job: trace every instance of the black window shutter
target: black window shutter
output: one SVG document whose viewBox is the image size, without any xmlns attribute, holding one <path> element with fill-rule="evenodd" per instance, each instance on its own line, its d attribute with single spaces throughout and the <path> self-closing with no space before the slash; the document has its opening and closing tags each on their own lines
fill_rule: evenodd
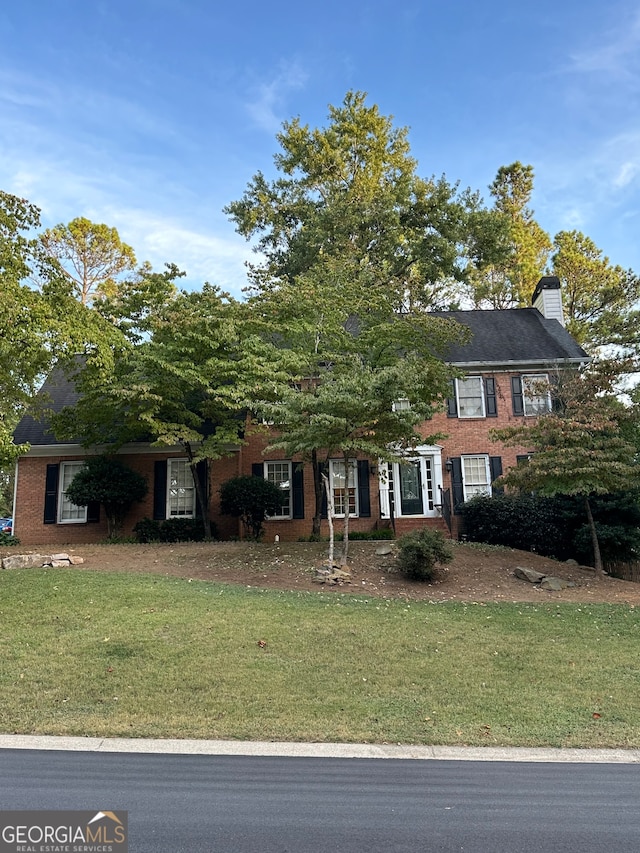
<svg viewBox="0 0 640 853">
<path fill-rule="evenodd" d="M 208 481 L 208 461 L 205 459 L 201 459 L 196 465 L 196 475 L 206 500 L 209 486 Z M 204 513 L 199 497 L 196 490 L 196 518 L 202 518 Z"/>
<path fill-rule="evenodd" d="M 252 476 L 255 476 L 259 477 L 264 478 L 264 463 L 252 463 Z"/>
<path fill-rule="evenodd" d="M 328 518 L 328 505 L 327 494 L 324 485 L 324 480 L 323 483 L 322 495 L 321 510 L 321 518 L 325 519 Z M 323 474 L 329 478 L 329 488 L 331 488 L 331 484 L 329 476 L 329 466 L 327 462 L 322 462 L 318 465 L 321 478 Z"/>
<path fill-rule="evenodd" d="M 524 405 L 522 385 L 521 377 L 517 376 L 511 378 L 512 393 L 513 415 L 520 416 L 524 415 Z"/>
<path fill-rule="evenodd" d="M 167 482 L 167 460 L 157 460 L 154 465 L 154 484 L 153 517 L 154 520 L 164 520 L 166 516 Z"/>
<path fill-rule="evenodd" d="M 458 417 L 456 395 L 456 390 L 455 381 L 451 380 L 450 386 L 451 385 L 450 396 L 447 400 L 447 417 Z"/>
<path fill-rule="evenodd" d="M 486 412 L 486 417 L 497 417 L 497 400 L 495 379 L 492 377 L 486 377 L 484 381 Z"/>
<path fill-rule="evenodd" d="M 304 519 L 304 492 L 303 469 L 302 463 L 292 463 L 292 517 L 295 519 Z"/>
<path fill-rule="evenodd" d="M 358 497 L 359 517 L 371 517 L 370 490 L 369 467 L 368 460 L 357 460 L 357 479 Z"/>
<path fill-rule="evenodd" d="M 55 524 L 57 521 L 57 500 L 58 490 L 59 464 L 47 464 L 46 469 L 44 512 L 44 524 Z"/>
<path fill-rule="evenodd" d="M 502 475 L 503 470 L 501 457 L 489 457 L 490 469 L 490 474 L 492 486 L 492 495 L 494 496 L 503 494 L 505 490 L 501 487 L 497 487 L 493 486 L 494 481 Z"/>
<path fill-rule="evenodd" d="M 91 501 L 87 506 L 87 523 L 99 523 L 100 519 L 100 501 Z"/>
<path fill-rule="evenodd" d="M 559 393 L 559 378 L 557 374 L 552 374 L 549 378 L 549 383 L 550 387 L 549 389 L 551 397 L 551 412 L 562 412 L 563 406 Z"/>
<path fill-rule="evenodd" d="M 464 502 L 464 495 L 462 475 L 462 461 L 460 457 L 451 457 L 452 468 L 451 477 L 452 499 L 454 513 L 458 513 L 460 505 Z"/>
</svg>

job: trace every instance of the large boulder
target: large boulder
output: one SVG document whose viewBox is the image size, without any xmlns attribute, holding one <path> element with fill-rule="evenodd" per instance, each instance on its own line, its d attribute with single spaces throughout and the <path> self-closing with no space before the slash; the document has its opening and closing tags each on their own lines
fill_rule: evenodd
<svg viewBox="0 0 640 853">
<path fill-rule="evenodd" d="M 574 587 L 576 583 L 552 576 L 545 576 L 540 584 L 540 588 L 555 591 L 559 591 L 570 587 Z"/>
<path fill-rule="evenodd" d="M 521 567 L 516 567 L 514 570 L 514 576 L 533 584 L 538 584 L 545 578 L 545 574 L 529 568 Z"/>
<path fill-rule="evenodd" d="M 41 567 L 51 561 L 51 556 L 45 556 L 38 554 L 27 554 L 23 555 L 13 555 L 2 559 L 2 569 L 29 568 Z"/>
</svg>

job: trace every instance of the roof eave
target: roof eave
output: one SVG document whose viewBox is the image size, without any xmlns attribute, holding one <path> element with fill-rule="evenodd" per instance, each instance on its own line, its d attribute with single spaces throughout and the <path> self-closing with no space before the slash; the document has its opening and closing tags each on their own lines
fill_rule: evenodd
<svg viewBox="0 0 640 853">
<path fill-rule="evenodd" d="M 555 366 L 559 367 L 571 365 L 576 366 L 586 364 L 592 359 L 589 357 L 569 357 L 567 358 L 512 360 L 508 361 L 502 360 L 493 362 L 487 361 L 454 361 L 448 362 L 454 367 L 466 370 L 475 370 L 481 372 L 490 371 L 488 370 L 506 372 L 525 369 Z"/>
</svg>

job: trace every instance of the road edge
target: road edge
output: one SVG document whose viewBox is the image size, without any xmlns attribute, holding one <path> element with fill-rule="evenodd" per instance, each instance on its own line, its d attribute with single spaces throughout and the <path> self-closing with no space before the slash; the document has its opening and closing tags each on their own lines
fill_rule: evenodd
<svg viewBox="0 0 640 853">
<path fill-rule="evenodd" d="M 640 749 L 580 749 L 558 748 L 436 746 L 389 744 L 300 743 L 290 742 L 114 738 L 39 736 L 0 734 L 0 749 L 51 750 L 83 752 L 192 755 L 211 755 L 363 759 L 400 759 L 454 761 L 552 762 L 559 763 L 610 763 L 629 764 L 640 763 Z"/>
</svg>

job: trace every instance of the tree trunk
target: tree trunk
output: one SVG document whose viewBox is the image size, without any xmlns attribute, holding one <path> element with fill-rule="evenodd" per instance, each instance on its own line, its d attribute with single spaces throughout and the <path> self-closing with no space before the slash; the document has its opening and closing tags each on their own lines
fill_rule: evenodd
<svg viewBox="0 0 640 853">
<path fill-rule="evenodd" d="M 119 519 L 117 511 L 111 510 L 104 505 L 107 522 L 107 535 L 108 539 L 115 539 L 119 534 L 120 530 Z"/>
<path fill-rule="evenodd" d="M 312 537 L 320 540 L 321 532 L 322 502 L 324 487 L 317 450 L 313 448 L 311 456 L 311 460 L 314 483 L 315 509 L 312 524 Z"/>
<path fill-rule="evenodd" d="M 212 539 L 211 533 L 211 524 L 209 516 L 209 489 L 203 489 L 203 486 L 198 475 L 197 464 L 194 460 L 194 455 L 190 444 L 186 441 L 184 445 L 193 479 L 198 501 L 202 511 L 202 520 L 206 542 Z M 209 461 L 205 460 L 206 464 L 207 480 L 209 476 Z"/>
<path fill-rule="evenodd" d="M 596 578 L 599 579 L 604 575 L 603 566 L 597 532 L 588 496 L 585 494 L 585 506 L 590 530 L 594 557 L 594 565 Z"/>
<path fill-rule="evenodd" d="M 350 504 L 349 497 L 349 489 L 350 471 L 351 467 L 348 453 L 344 453 L 345 480 L 344 505 L 344 516 L 343 539 L 340 565 L 344 570 L 348 565 L 349 541 Z"/>
<path fill-rule="evenodd" d="M 333 494 L 330 488 L 329 480 L 326 474 L 322 473 L 321 475 L 322 479 L 321 481 L 326 491 L 327 498 L 329 537 L 329 549 L 328 560 L 329 568 L 333 568 L 334 560 L 334 528 L 333 524 L 334 514 L 334 507 Z"/>
</svg>

